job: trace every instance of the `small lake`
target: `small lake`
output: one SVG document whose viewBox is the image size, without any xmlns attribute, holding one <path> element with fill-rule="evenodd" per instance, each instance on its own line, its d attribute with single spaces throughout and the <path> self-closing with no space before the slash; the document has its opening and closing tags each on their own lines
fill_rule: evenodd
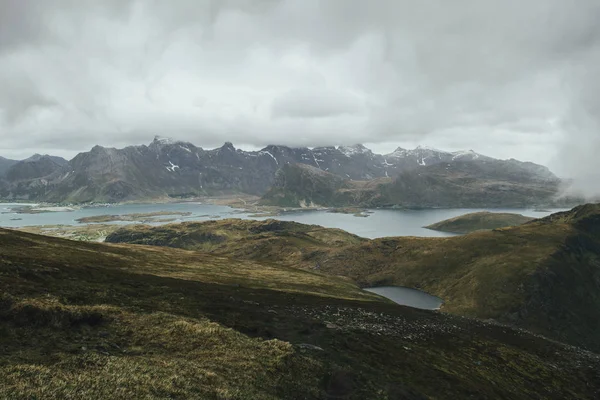
<svg viewBox="0 0 600 400">
<path fill-rule="evenodd" d="M 325 211 L 295 211 L 272 217 L 255 217 L 250 213 L 225 206 L 188 202 L 183 203 L 153 204 L 130 204 L 103 206 L 83 207 L 70 211 L 58 211 L 35 214 L 17 214 L 13 210 L 25 204 L 0 203 L 0 227 L 17 227 L 37 225 L 78 225 L 77 219 L 100 215 L 119 215 L 137 213 L 150 213 L 164 211 L 172 212 L 191 213 L 186 216 L 174 216 L 172 222 L 195 221 L 229 218 L 239 218 L 261 220 L 272 218 L 280 220 L 319 225 L 329 228 L 338 228 L 366 238 L 374 238 L 394 236 L 411 236 L 436 237 L 455 236 L 452 234 L 425 229 L 423 226 L 468 213 L 481 211 L 504 212 L 511 212 L 533 217 L 540 218 L 561 210 L 555 209 L 542 212 L 537 212 L 532 209 L 449 209 L 405 210 L 379 209 L 371 210 L 368 217 L 357 217 L 351 214 L 332 213 Z M 121 224 L 131 224 L 132 222 L 117 221 L 112 223 Z"/>
<path fill-rule="evenodd" d="M 437 297 L 422 291 L 406 287 L 392 286 L 384 286 L 386 287 L 365 288 L 364 290 L 374 293 L 387 298 L 398 304 L 421 309 L 436 310 L 440 308 L 443 303 L 443 300 Z"/>
</svg>

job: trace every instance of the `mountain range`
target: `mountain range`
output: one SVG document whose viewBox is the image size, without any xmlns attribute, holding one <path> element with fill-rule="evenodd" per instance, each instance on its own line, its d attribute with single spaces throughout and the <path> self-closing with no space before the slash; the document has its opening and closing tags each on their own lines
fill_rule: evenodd
<svg viewBox="0 0 600 400">
<path fill-rule="evenodd" d="M 156 137 L 149 145 L 130 146 L 122 149 L 95 146 L 88 152 L 80 153 L 70 161 L 47 155 L 38 155 L 22 161 L 0 159 L 0 198 L 11 200 L 27 200 L 69 203 L 130 201 L 163 198 L 180 198 L 240 193 L 262 196 L 277 182 L 277 171 L 287 165 L 305 165 L 344 182 L 367 181 L 396 178 L 412 171 L 473 170 L 474 178 L 496 174 L 500 171 L 506 171 L 510 182 L 526 177 L 525 184 L 532 182 L 545 188 L 544 201 L 557 194 L 560 180 L 544 166 L 515 160 L 497 160 L 471 151 L 447 152 L 424 147 L 408 150 L 400 148 L 387 155 L 376 154 L 362 145 L 332 147 L 298 148 L 270 145 L 258 151 L 242 151 L 228 142 L 218 149 L 206 150 L 189 143 Z M 437 182 L 421 182 L 427 184 Z"/>
</svg>

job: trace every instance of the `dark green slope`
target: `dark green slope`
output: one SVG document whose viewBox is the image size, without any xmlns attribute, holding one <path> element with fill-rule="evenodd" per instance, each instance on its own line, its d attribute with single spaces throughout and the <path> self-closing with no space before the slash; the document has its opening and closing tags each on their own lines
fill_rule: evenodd
<svg viewBox="0 0 600 400">
<path fill-rule="evenodd" d="M 525 332 L 473 320 L 396 306 L 359 291 L 350 282 L 282 267 L 169 248 L 81 243 L 1 230 L 0 243 L 0 398 L 23 399 L 102 398 L 261 399 L 420 399 L 429 398 L 594 399 L 600 394 L 599 357 Z"/>
</svg>

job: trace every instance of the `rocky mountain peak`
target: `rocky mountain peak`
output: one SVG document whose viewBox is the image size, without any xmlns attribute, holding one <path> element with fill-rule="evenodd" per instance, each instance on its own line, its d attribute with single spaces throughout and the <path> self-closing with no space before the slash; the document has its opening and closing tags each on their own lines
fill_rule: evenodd
<svg viewBox="0 0 600 400">
<path fill-rule="evenodd" d="M 443 153 L 445 152 L 429 146 L 423 145 L 419 145 L 414 149 L 417 151 L 425 151 L 432 152 Z"/>
<path fill-rule="evenodd" d="M 61 157 L 53 156 L 46 154 L 42 155 L 42 154 L 37 153 L 22 161 L 30 163 L 32 162 L 47 161 L 52 162 L 62 166 L 67 164 L 69 162 L 68 161 Z"/>
<path fill-rule="evenodd" d="M 26 162 L 30 162 L 37 161 L 43 157 L 41 154 L 37 153 L 35 153 L 35 154 L 28 158 L 22 161 Z"/>
<path fill-rule="evenodd" d="M 271 144 L 270 144 L 260 150 L 263 151 L 267 151 L 272 153 L 276 153 L 283 149 L 290 150 L 289 148 L 282 146 Z"/>
<path fill-rule="evenodd" d="M 362 144 L 353 144 L 355 145 L 347 146 L 340 146 L 339 145 L 338 150 L 348 157 L 351 157 L 360 154 L 368 154 L 372 153 L 370 149 L 369 149 Z"/>
<path fill-rule="evenodd" d="M 322 147 L 317 147 L 313 148 L 313 151 L 326 152 L 334 152 L 338 149 L 334 146 L 320 146 Z"/>
<path fill-rule="evenodd" d="M 153 140 L 152 144 L 159 145 L 164 145 L 173 144 L 175 141 L 172 139 L 167 137 L 163 137 L 156 135 Z"/>
<path fill-rule="evenodd" d="M 220 149 L 222 151 L 230 151 L 235 152 L 236 150 L 234 146 L 231 142 L 228 141 L 227 143 L 226 141 Z"/>
<path fill-rule="evenodd" d="M 401 147 L 397 147 L 393 152 L 385 155 L 387 158 L 394 157 L 398 158 L 401 157 L 405 157 L 408 153 L 410 151 Z"/>
</svg>

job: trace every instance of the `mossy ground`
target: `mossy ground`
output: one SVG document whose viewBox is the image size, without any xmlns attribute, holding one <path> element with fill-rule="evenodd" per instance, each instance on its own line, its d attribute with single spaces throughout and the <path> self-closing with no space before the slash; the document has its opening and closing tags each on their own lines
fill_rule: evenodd
<svg viewBox="0 0 600 400">
<path fill-rule="evenodd" d="M 598 356 L 503 326 L 398 306 L 359 290 L 352 282 L 288 268 L 169 248 L 84 243 L 2 230 L 0 239 L 0 398 L 23 399 L 107 399 L 159 398 L 202 399 L 335 399 L 508 398 L 515 399 L 572 398 L 597 399 L 600 387 Z M 322 351 L 301 344 L 317 345 Z"/>
</svg>

